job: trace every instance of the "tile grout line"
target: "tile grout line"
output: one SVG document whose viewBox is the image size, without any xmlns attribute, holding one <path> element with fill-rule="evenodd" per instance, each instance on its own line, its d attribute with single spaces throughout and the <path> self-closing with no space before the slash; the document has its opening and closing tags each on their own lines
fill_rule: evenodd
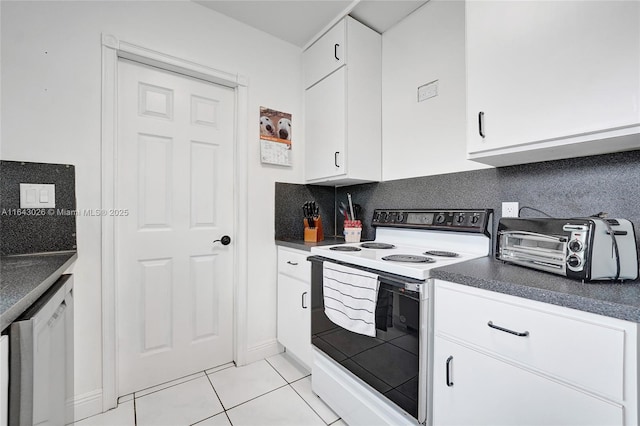
<svg viewBox="0 0 640 426">
<path fill-rule="evenodd" d="M 311 405 L 292 385 L 292 384 L 302 380 L 311 375 L 308 375 L 289 384 L 289 385 L 292 389 L 305 403 L 321 420 L 321 421 L 327 425 L 329 425 Z M 340 419 L 339 417 L 338 420 Z"/>
<path fill-rule="evenodd" d="M 303 401 L 312 411 L 312 412 L 318 416 L 323 423 L 328 424 L 312 406 L 302 396 L 292 385 L 292 384 L 311 376 L 311 374 L 308 374 L 300 378 L 290 382 L 278 371 L 276 367 L 271 364 L 267 358 L 265 358 L 265 361 L 284 379 L 287 384 Z"/>
<path fill-rule="evenodd" d="M 264 358 L 264 359 L 271 368 L 273 368 L 278 375 L 288 384 L 290 384 L 290 382 L 278 371 L 276 367 L 271 364 L 267 358 Z"/>
<path fill-rule="evenodd" d="M 288 386 L 291 386 L 287 383 L 283 385 L 278 387 L 259 395 L 252 398 L 248 400 L 231 407 L 225 411 L 228 411 L 234 409 L 249 402 L 274 392 Z"/>
<path fill-rule="evenodd" d="M 223 412 L 226 412 L 227 410 L 214 386 L 208 374 L 205 373 L 206 376 L 209 383 L 216 396 L 216 397 L 220 403 L 222 408 L 223 408 Z"/>
</svg>

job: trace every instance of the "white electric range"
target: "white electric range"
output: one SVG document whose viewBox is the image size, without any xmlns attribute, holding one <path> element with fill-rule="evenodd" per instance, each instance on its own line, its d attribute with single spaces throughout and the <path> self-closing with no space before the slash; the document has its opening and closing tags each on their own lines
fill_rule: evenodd
<svg viewBox="0 0 640 426">
<path fill-rule="evenodd" d="M 492 210 L 375 210 L 371 224 L 376 228 L 375 241 L 315 247 L 311 249 L 312 278 L 311 287 L 313 364 L 312 389 L 349 424 L 430 424 L 430 392 L 429 368 L 432 352 L 431 298 L 432 288 L 428 280 L 431 269 L 490 255 L 491 250 Z M 376 303 L 376 336 L 372 337 L 350 331 L 332 322 L 325 313 L 323 290 L 323 265 L 337 264 L 348 267 L 355 275 L 359 269 L 377 275 L 379 284 L 378 299 Z M 377 315 L 383 313 L 380 321 Z"/>
</svg>

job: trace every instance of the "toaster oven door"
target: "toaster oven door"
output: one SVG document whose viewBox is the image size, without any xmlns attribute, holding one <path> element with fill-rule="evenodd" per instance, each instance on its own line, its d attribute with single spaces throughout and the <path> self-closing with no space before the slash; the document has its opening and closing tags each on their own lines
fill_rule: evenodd
<svg viewBox="0 0 640 426">
<path fill-rule="evenodd" d="M 550 272 L 562 275 L 566 275 L 566 266 L 567 238 L 563 236 L 555 236 L 523 231 L 500 231 L 498 237 L 498 250 L 497 257 L 501 260 Z"/>
</svg>

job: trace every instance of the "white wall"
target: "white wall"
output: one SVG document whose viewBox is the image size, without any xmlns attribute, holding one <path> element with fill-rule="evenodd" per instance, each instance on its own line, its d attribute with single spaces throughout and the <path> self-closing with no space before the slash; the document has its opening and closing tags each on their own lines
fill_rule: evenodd
<svg viewBox="0 0 640 426">
<path fill-rule="evenodd" d="M 382 94 L 383 180 L 389 180 L 438 174 L 484 168 L 488 166 L 466 160 L 465 53 L 465 18 L 463 1 L 432 0 L 382 35 Z M 417 101 L 417 87 L 434 80 L 439 80 L 438 96 L 419 103 Z"/>
<path fill-rule="evenodd" d="M 2 159 L 9 160 L 75 164 L 77 205 L 80 210 L 100 207 L 101 33 L 116 35 L 119 39 L 228 72 L 243 74 L 249 78 L 249 117 L 255 117 L 248 127 L 249 203 L 250 215 L 249 234 L 248 344 L 257 356 L 276 347 L 276 253 L 274 243 L 274 181 L 299 183 L 303 180 L 301 50 L 296 47 L 189 1 L 127 2 L 106 1 L 94 2 L 49 1 L 45 2 L 3 2 L 1 8 Z M 74 270 L 76 287 L 75 385 L 76 395 L 90 402 L 99 398 L 102 385 L 100 233 L 99 218 L 77 217 L 77 230 L 79 258 Z M 260 162 L 258 117 L 260 105 L 293 113 L 293 167 L 262 166 Z"/>
</svg>

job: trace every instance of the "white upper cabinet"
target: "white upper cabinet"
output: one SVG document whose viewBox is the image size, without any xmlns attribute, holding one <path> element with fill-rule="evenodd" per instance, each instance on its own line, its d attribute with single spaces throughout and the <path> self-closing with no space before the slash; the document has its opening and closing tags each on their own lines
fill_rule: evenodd
<svg viewBox="0 0 640 426">
<path fill-rule="evenodd" d="M 467 143 L 469 159 L 497 166 L 582 156 L 640 148 L 640 2 L 608 1 L 467 1 L 466 6 L 467 91 Z"/>
<path fill-rule="evenodd" d="M 338 68 L 346 63 L 346 57 L 347 53 L 346 46 L 346 22 L 344 21 L 335 26 L 317 41 L 305 52 L 304 57 L 305 64 L 304 69 L 304 77 L 305 89 L 311 86 L 334 71 Z"/>
<path fill-rule="evenodd" d="M 305 173 L 307 183 L 334 185 L 342 185 L 381 180 L 381 35 L 349 17 L 346 17 L 303 53 L 305 75 Z"/>
</svg>

